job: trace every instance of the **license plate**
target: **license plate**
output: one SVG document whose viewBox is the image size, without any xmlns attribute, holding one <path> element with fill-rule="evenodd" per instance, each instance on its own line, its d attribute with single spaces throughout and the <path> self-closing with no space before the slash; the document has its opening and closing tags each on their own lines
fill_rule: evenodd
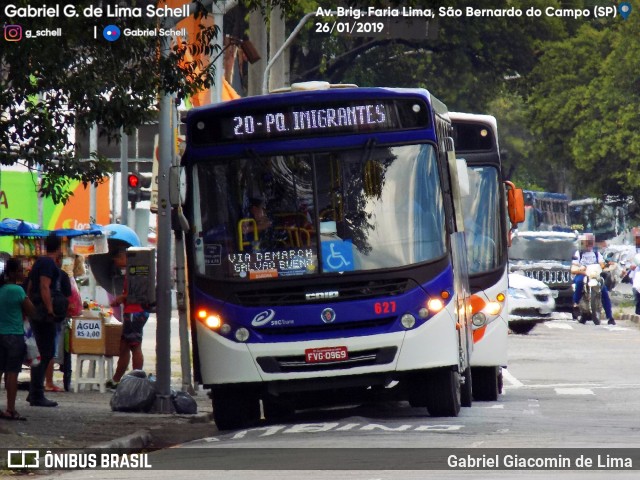
<svg viewBox="0 0 640 480">
<path fill-rule="evenodd" d="M 348 351 L 346 346 L 338 346 L 336 347 L 328 347 L 309 349 L 305 349 L 305 359 L 306 363 L 316 363 L 340 361 L 348 359 Z"/>
</svg>

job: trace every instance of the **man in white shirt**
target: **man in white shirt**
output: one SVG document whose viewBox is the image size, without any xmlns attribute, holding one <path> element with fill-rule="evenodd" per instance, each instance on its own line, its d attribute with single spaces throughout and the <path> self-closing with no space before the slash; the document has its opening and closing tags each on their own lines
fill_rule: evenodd
<svg viewBox="0 0 640 480">
<path fill-rule="evenodd" d="M 598 263 L 604 270 L 605 264 L 604 259 L 600 253 L 594 250 L 595 240 L 593 234 L 586 233 L 580 242 L 580 249 L 576 251 L 573 257 L 572 273 L 575 273 L 574 284 L 575 288 L 573 297 L 574 307 L 574 313 L 578 308 L 582 296 L 586 270 L 586 266 Z M 616 323 L 613 317 L 611 302 L 606 285 L 603 284 L 601 289 L 602 305 L 608 320 L 608 325 L 615 325 Z"/>
</svg>

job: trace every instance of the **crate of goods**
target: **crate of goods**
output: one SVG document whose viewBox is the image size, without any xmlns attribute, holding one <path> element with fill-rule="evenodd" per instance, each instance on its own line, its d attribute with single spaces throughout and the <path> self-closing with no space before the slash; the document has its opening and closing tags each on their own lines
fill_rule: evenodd
<svg viewBox="0 0 640 480">
<path fill-rule="evenodd" d="M 72 320 L 71 345 L 71 353 L 78 354 L 89 354 L 104 355 L 105 351 L 105 335 L 104 320 L 100 318 L 88 317 L 74 317 Z"/>
<path fill-rule="evenodd" d="M 105 356 L 119 356 L 120 350 L 120 343 L 122 332 L 122 323 L 104 323 L 105 333 Z"/>
</svg>

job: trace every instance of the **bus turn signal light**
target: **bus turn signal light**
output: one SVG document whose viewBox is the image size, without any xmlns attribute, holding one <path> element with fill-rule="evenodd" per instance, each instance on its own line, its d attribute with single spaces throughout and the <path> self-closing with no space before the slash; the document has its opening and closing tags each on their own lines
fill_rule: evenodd
<svg viewBox="0 0 640 480">
<path fill-rule="evenodd" d="M 222 319 L 218 314 L 208 312 L 206 309 L 202 308 L 197 310 L 196 317 L 197 315 L 198 320 L 205 324 L 208 328 L 216 330 L 220 328 L 223 324 Z"/>
</svg>

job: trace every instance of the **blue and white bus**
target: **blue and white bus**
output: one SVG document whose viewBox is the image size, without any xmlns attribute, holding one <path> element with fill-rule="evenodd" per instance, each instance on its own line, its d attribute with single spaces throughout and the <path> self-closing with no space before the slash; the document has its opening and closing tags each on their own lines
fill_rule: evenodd
<svg viewBox="0 0 640 480">
<path fill-rule="evenodd" d="M 462 229 L 458 174 L 446 107 L 424 89 L 334 87 L 322 82 L 294 85 L 289 92 L 242 99 L 189 111 L 183 164 L 187 189 L 185 212 L 191 228 L 187 236 L 187 259 L 196 381 L 211 389 L 214 417 L 219 429 L 241 428 L 259 421 L 261 401 L 266 420 L 275 419 L 297 407 L 350 401 L 378 392 L 409 400 L 413 406 L 425 406 L 433 416 L 455 416 L 471 398 L 469 361 L 472 345 L 467 303 L 466 258 Z"/>
<path fill-rule="evenodd" d="M 467 249 L 470 287 L 472 293 L 471 300 L 474 349 L 471 361 L 473 396 L 475 400 L 496 400 L 502 389 L 502 367 L 507 365 L 508 309 L 508 242 L 510 230 L 507 208 L 507 189 L 515 190 L 513 184 L 503 181 L 496 119 L 489 115 L 450 112 L 450 118 L 453 126 L 456 155 L 467 162 L 470 194 L 463 198 L 465 216 L 464 220 Z M 518 209 L 520 217 L 512 216 L 512 223 L 524 216 L 524 208 L 521 202 Z M 516 208 L 515 201 L 512 210 Z"/>
</svg>

